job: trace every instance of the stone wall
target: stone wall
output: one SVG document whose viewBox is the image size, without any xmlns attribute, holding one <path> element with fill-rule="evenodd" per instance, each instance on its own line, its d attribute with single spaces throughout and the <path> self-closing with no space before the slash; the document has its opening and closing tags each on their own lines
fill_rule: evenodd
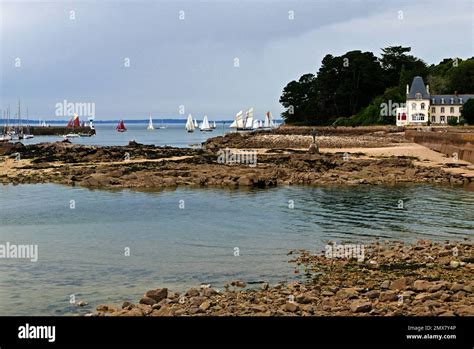
<svg viewBox="0 0 474 349">
<path fill-rule="evenodd" d="M 427 128 L 420 130 L 405 130 L 405 137 L 411 141 L 425 146 L 431 149 L 442 153 L 449 157 L 453 157 L 457 155 L 458 159 L 467 161 L 474 163 L 474 131 L 458 130 L 450 130 L 446 129 L 438 130 L 432 130 Z"/>
</svg>

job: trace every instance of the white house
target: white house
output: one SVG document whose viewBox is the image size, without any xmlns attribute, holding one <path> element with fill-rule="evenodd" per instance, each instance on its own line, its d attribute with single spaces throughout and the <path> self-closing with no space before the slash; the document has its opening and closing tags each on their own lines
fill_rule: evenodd
<svg viewBox="0 0 474 349">
<path fill-rule="evenodd" d="M 456 91 L 453 95 L 431 95 L 429 91 L 429 86 L 424 84 L 422 77 L 416 76 L 413 80 L 411 87 L 407 86 L 406 108 L 397 108 L 397 113 L 396 120 L 397 126 L 414 125 L 426 125 L 429 120 L 431 124 L 446 124 L 450 118 L 455 118 L 459 121 L 463 104 L 471 98 L 474 98 L 474 94 L 468 94 L 458 95 Z"/>
</svg>

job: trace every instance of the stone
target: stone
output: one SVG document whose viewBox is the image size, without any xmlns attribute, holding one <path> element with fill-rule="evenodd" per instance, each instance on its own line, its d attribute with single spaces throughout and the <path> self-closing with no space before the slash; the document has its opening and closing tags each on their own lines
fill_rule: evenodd
<svg viewBox="0 0 474 349">
<path fill-rule="evenodd" d="M 458 268 L 460 266 L 460 262 L 456 261 L 454 261 L 454 260 L 450 262 L 450 267 L 453 268 Z"/>
<path fill-rule="evenodd" d="M 390 290 L 404 290 L 406 287 L 406 280 L 403 276 L 402 278 L 400 278 L 391 282 L 390 287 L 389 285 Z"/>
<path fill-rule="evenodd" d="M 204 288 L 202 291 L 203 296 L 206 297 L 210 297 L 217 294 L 217 291 L 211 288 Z"/>
<path fill-rule="evenodd" d="M 413 288 L 418 291 L 427 291 L 432 285 L 431 283 L 425 280 L 416 280 L 413 285 Z"/>
<path fill-rule="evenodd" d="M 264 290 L 268 290 L 269 286 L 269 284 L 268 283 L 265 283 L 261 284 L 261 289 Z"/>
<path fill-rule="evenodd" d="M 203 296 L 196 296 L 191 299 L 191 304 L 197 307 L 198 307 L 204 302 L 208 299 L 207 298 Z"/>
<path fill-rule="evenodd" d="M 211 306 L 211 301 L 207 300 L 203 301 L 199 307 L 200 310 L 204 312 L 206 312 Z"/>
<path fill-rule="evenodd" d="M 163 289 L 150 290 L 146 292 L 144 296 L 152 299 L 156 301 L 156 302 L 160 302 L 162 300 L 167 298 L 168 293 L 168 289 L 166 288 L 161 288 Z"/>
<path fill-rule="evenodd" d="M 474 316 L 474 306 L 472 305 L 460 305 L 454 310 L 457 315 L 462 316 Z"/>
<path fill-rule="evenodd" d="M 370 302 L 362 300 L 356 300 L 351 303 L 350 308 L 353 313 L 359 313 L 366 312 L 370 312 L 372 308 L 372 306 Z"/>
<path fill-rule="evenodd" d="M 334 293 L 328 290 L 324 290 L 326 291 L 322 291 L 321 294 L 323 296 L 327 296 L 331 297 L 329 296 L 334 296 Z"/>
<path fill-rule="evenodd" d="M 173 311 L 168 306 L 164 306 L 157 310 L 153 310 L 151 314 L 149 315 L 154 316 L 171 316 L 173 315 Z"/>
<path fill-rule="evenodd" d="M 194 288 L 189 289 L 186 293 L 186 296 L 190 297 L 194 297 L 199 296 L 200 293 L 198 289 Z"/>
<path fill-rule="evenodd" d="M 300 304 L 308 304 L 314 301 L 314 298 L 311 292 L 305 292 L 307 293 L 300 294 L 295 297 L 296 302 Z"/>
<path fill-rule="evenodd" d="M 380 293 L 379 300 L 382 302 L 386 302 L 397 301 L 398 299 L 398 295 L 396 292 L 392 291 L 385 291 Z"/>
<path fill-rule="evenodd" d="M 311 143 L 309 148 L 308 151 L 311 154 L 318 154 L 319 152 L 319 148 L 316 143 Z"/>
<path fill-rule="evenodd" d="M 296 312 L 299 308 L 299 307 L 296 303 L 292 302 L 287 302 L 284 307 L 284 310 L 291 312 Z"/>
<path fill-rule="evenodd" d="M 84 301 L 79 301 L 76 305 L 79 307 L 83 307 L 87 305 L 88 305 L 88 303 Z"/>
<path fill-rule="evenodd" d="M 155 300 L 149 297 L 142 297 L 139 302 L 139 304 L 149 305 L 150 306 L 156 304 L 154 303 L 158 303 Z"/>
<path fill-rule="evenodd" d="M 231 282 L 231 286 L 242 288 L 245 288 L 246 287 L 246 283 L 240 280 L 236 280 Z"/>
<path fill-rule="evenodd" d="M 122 309 L 129 308 L 129 309 L 135 306 L 134 305 L 134 304 L 128 301 L 126 301 L 122 303 Z"/>
<path fill-rule="evenodd" d="M 336 293 L 336 297 L 342 299 L 350 299 L 357 298 L 359 294 L 355 288 L 344 288 L 342 289 L 341 289 Z"/>
<path fill-rule="evenodd" d="M 385 280 L 380 286 L 381 289 L 388 289 L 390 285 L 390 280 Z"/>
<path fill-rule="evenodd" d="M 377 290 L 373 290 L 368 292 L 367 292 L 363 295 L 366 297 L 370 299 L 374 299 L 379 298 L 379 297 L 381 293 L 381 292 Z"/>
<path fill-rule="evenodd" d="M 427 300 L 432 299 L 434 298 L 432 294 L 430 293 L 420 293 L 415 296 L 415 300 L 419 300 L 422 301 L 422 302 Z"/>
<path fill-rule="evenodd" d="M 451 285 L 450 290 L 454 292 L 455 292 L 463 290 L 464 285 L 456 282 L 455 282 Z"/>
</svg>

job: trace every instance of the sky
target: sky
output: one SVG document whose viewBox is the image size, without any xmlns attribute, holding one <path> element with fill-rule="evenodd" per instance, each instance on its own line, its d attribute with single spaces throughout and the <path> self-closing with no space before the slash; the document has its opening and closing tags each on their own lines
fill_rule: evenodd
<svg viewBox="0 0 474 349">
<path fill-rule="evenodd" d="M 89 103 L 93 105 L 96 120 L 115 119 L 144 119 L 151 115 L 155 118 L 185 118 L 189 112 L 199 118 L 205 114 L 212 120 L 232 119 L 239 110 L 253 107 L 257 118 L 262 118 L 267 109 L 277 116 L 284 110 L 278 102 L 285 84 L 307 73 L 316 73 L 325 54 L 341 55 L 350 50 L 372 51 L 380 57 L 380 49 L 392 45 L 411 46 L 413 54 L 429 64 L 440 62 L 443 58 L 454 57 L 466 58 L 474 56 L 474 0 L 433 1 L 345 0 L 281 1 L 258 0 L 252 1 L 147 1 L 14 1 L 0 0 L 0 109 L 15 105 L 20 96 L 23 110 L 28 106 L 30 118 L 68 119 L 58 111 L 58 103 Z"/>
</svg>

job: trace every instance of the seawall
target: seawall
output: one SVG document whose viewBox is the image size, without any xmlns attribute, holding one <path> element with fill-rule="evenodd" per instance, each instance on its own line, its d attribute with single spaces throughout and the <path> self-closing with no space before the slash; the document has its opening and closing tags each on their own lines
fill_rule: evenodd
<svg viewBox="0 0 474 349">
<path fill-rule="evenodd" d="M 405 131 L 405 137 L 412 142 L 417 143 L 444 154 L 449 157 L 455 158 L 473 163 L 474 163 L 474 128 L 464 129 L 453 129 L 443 128 L 441 129 L 427 128 L 421 129 L 410 129 Z"/>
</svg>

